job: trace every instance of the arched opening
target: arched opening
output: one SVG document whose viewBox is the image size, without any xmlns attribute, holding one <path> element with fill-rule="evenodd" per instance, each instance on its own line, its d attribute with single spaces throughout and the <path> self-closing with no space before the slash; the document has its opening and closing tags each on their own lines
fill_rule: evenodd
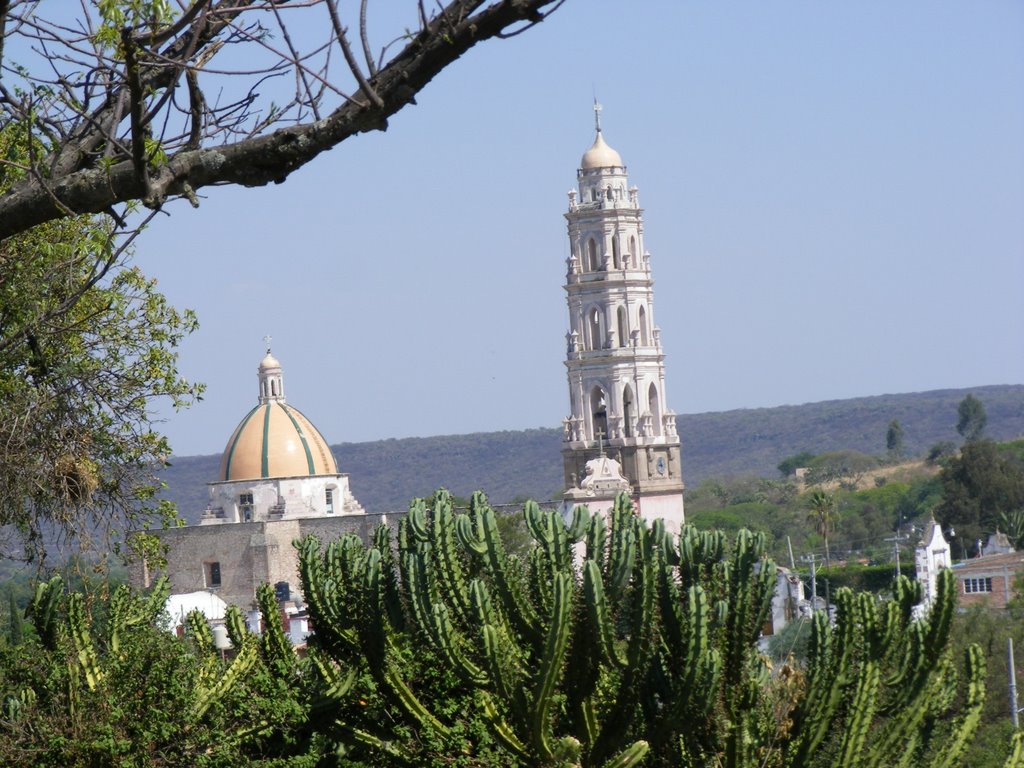
<svg viewBox="0 0 1024 768">
<path fill-rule="evenodd" d="M 595 307 L 590 309 L 588 315 L 589 345 L 589 349 L 596 350 L 603 348 L 603 338 L 601 318 L 601 313 L 599 309 Z"/>
<path fill-rule="evenodd" d="M 618 235 L 613 235 L 612 238 L 613 265 L 615 269 L 621 269 L 620 252 Z"/>
<path fill-rule="evenodd" d="M 633 424 L 635 419 L 635 408 L 633 394 L 629 385 L 625 385 L 623 393 L 624 436 L 628 438 L 634 436 Z"/>
<path fill-rule="evenodd" d="M 594 387 L 591 393 L 592 431 L 592 436 L 594 440 L 603 442 L 607 440 L 608 435 L 607 406 L 605 395 L 600 387 Z"/>
<path fill-rule="evenodd" d="M 276 381 L 272 379 L 270 383 L 271 387 L 271 395 L 273 396 L 277 396 L 278 394 L 277 390 Z"/>
<path fill-rule="evenodd" d="M 662 423 L 660 405 L 657 388 L 655 384 L 651 382 L 648 392 L 648 409 L 652 417 L 652 432 L 654 436 L 661 435 L 662 429 Z"/>
<path fill-rule="evenodd" d="M 619 347 L 625 347 L 628 343 L 628 336 L 627 317 L 625 307 L 621 306 L 617 309 L 618 329 L 617 327 Z"/>
<path fill-rule="evenodd" d="M 645 308 L 642 305 L 639 309 L 639 319 L 640 341 L 641 346 L 649 346 L 647 319 Z"/>
<path fill-rule="evenodd" d="M 635 237 L 631 235 L 629 242 L 629 247 L 628 260 L 631 267 L 636 268 L 638 263 L 636 259 L 637 250 Z"/>
<path fill-rule="evenodd" d="M 595 240 L 592 237 L 588 242 L 588 253 L 587 264 L 586 266 L 588 271 L 599 271 L 597 251 L 597 245 Z"/>
</svg>

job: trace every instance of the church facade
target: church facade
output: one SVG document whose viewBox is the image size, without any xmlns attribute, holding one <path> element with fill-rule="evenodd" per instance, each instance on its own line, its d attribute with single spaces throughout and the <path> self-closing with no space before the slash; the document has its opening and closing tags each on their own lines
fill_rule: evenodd
<svg viewBox="0 0 1024 768">
<path fill-rule="evenodd" d="M 269 349 L 258 367 L 258 404 L 244 416 L 226 443 L 217 479 L 208 484 L 209 502 L 198 525 L 155 532 L 166 548 L 166 566 L 160 570 L 168 576 L 174 594 L 208 591 L 216 594 L 227 603 L 247 608 L 253 603 L 257 587 L 264 582 L 277 585 L 279 597 L 297 593 L 299 585 L 297 558 L 292 542 L 312 533 L 327 541 L 351 532 L 369 541 L 377 525 L 388 520 L 385 514 L 367 514 L 350 491 L 348 475 L 340 472 L 326 440 L 303 413 L 286 402 L 283 369 Z M 132 575 L 134 582 L 147 587 L 157 573 L 141 562 Z"/>
<path fill-rule="evenodd" d="M 649 520 L 664 518 L 669 529 L 678 530 L 684 521 L 683 485 L 676 415 L 666 404 L 664 355 L 659 327 L 655 323 L 651 256 L 644 246 L 643 212 L 639 205 L 637 188 L 629 186 L 627 171 L 620 155 L 605 142 L 599 122 L 599 105 L 595 104 L 596 130 L 594 144 L 583 154 L 577 174 L 577 188 L 569 192 L 567 219 L 570 250 L 565 287 L 569 316 L 565 362 L 569 387 L 570 415 L 563 420 L 564 434 L 562 450 L 567 503 L 596 503 L 595 487 L 629 489 L 641 516 Z M 599 473 L 609 476 L 597 483 L 592 476 Z"/>
</svg>

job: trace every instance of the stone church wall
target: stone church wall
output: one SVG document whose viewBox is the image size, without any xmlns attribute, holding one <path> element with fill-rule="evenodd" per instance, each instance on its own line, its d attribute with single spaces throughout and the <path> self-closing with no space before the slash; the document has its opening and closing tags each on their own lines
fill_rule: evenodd
<svg viewBox="0 0 1024 768">
<path fill-rule="evenodd" d="M 379 523 L 397 519 L 398 515 L 374 514 L 355 515 L 188 527 L 154 532 L 168 548 L 166 569 L 158 571 L 139 563 L 130 568 L 129 575 L 133 585 L 146 588 L 162 573 L 169 577 L 173 594 L 206 590 L 213 592 L 226 602 L 247 609 L 253 604 L 256 588 L 262 583 L 287 582 L 293 595 L 299 594 L 297 554 L 291 542 L 309 534 L 315 534 L 325 543 L 351 532 L 368 542 Z"/>
</svg>

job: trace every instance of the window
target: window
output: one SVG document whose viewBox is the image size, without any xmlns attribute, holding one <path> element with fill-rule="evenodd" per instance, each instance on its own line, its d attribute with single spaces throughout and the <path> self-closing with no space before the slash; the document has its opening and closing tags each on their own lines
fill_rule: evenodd
<svg viewBox="0 0 1024 768">
<path fill-rule="evenodd" d="M 964 578 L 964 594 L 983 593 L 992 593 L 992 577 L 982 577 L 980 578 Z"/>
<path fill-rule="evenodd" d="M 333 513 L 334 509 L 333 502 L 333 489 L 329 488 L 325 490 L 325 504 L 326 512 L 329 514 Z"/>
<path fill-rule="evenodd" d="M 595 240 L 591 238 L 588 242 L 588 258 L 587 271 L 598 271 L 599 265 L 597 251 L 597 246 Z"/>
<path fill-rule="evenodd" d="M 239 507 L 242 520 L 246 522 L 252 521 L 253 517 L 253 513 L 254 501 L 252 492 L 242 493 L 239 496 Z"/>
<path fill-rule="evenodd" d="M 205 573 L 205 585 L 208 589 L 221 587 L 221 570 L 219 562 L 207 562 L 204 567 Z"/>
</svg>

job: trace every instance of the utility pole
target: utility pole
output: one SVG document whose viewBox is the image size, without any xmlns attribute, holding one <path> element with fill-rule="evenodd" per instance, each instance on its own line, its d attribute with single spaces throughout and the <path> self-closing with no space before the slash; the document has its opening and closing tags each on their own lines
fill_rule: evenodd
<svg viewBox="0 0 1024 768">
<path fill-rule="evenodd" d="M 901 535 L 898 530 L 893 537 L 889 537 L 883 540 L 895 542 L 894 543 L 895 565 L 896 563 L 895 573 L 896 577 L 899 577 L 901 572 L 900 559 L 900 550 L 899 545 L 901 541 L 906 539 L 907 537 Z"/>
<path fill-rule="evenodd" d="M 1014 730 L 1018 730 L 1018 715 L 1019 711 L 1015 675 L 1015 667 L 1013 645 L 1012 637 L 1008 637 L 1008 667 L 1010 704 L 1011 720 Z"/>
<path fill-rule="evenodd" d="M 813 616 L 816 609 L 816 553 L 812 553 L 801 558 L 802 560 L 810 563 L 811 573 L 811 612 Z"/>
</svg>

